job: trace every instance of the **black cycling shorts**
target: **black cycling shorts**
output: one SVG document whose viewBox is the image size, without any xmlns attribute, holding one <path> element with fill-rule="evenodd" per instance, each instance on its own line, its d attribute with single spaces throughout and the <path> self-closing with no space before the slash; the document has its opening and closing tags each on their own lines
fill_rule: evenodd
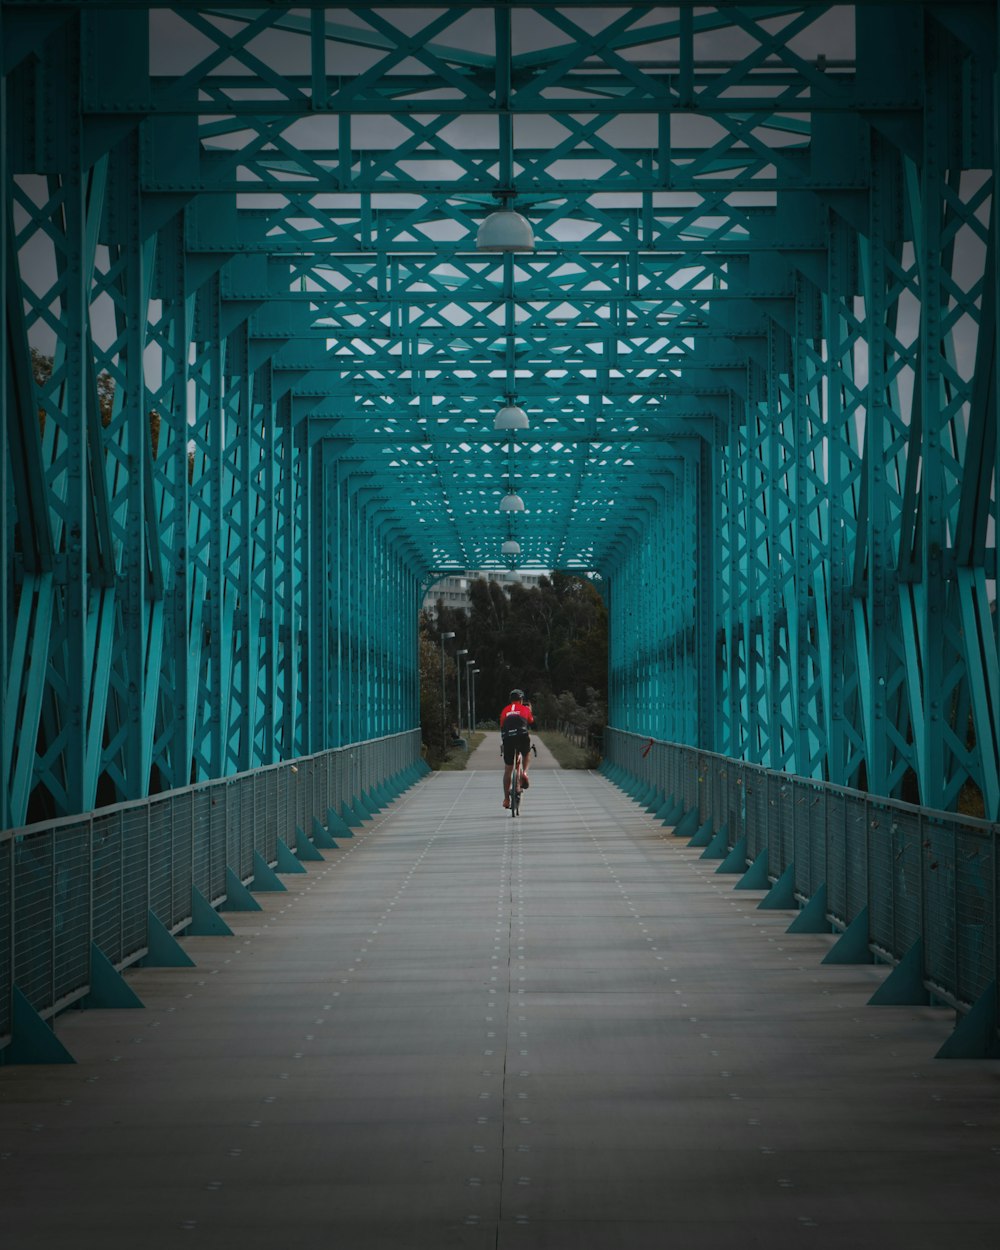
<svg viewBox="0 0 1000 1250">
<path fill-rule="evenodd" d="M 504 738 L 502 742 L 504 763 L 508 766 L 513 765 L 516 752 L 520 751 L 526 758 L 530 748 L 530 737 L 526 732 L 515 737 L 509 738 Z"/>
</svg>

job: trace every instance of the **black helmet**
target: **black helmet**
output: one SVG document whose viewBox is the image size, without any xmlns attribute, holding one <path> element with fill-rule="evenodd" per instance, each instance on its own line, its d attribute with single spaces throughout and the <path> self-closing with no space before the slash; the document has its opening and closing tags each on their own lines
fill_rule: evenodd
<svg viewBox="0 0 1000 1250">
<path fill-rule="evenodd" d="M 511 702 L 517 702 L 524 699 L 524 694 L 523 690 L 517 689 L 512 689 L 509 694 L 509 698 Z"/>
</svg>

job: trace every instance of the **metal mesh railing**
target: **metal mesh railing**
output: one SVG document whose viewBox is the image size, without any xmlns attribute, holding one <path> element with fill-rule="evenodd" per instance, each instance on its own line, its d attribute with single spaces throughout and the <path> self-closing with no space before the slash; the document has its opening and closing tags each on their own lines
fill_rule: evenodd
<svg viewBox="0 0 1000 1250">
<path fill-rule="evenodd" d="M 796 891 L 804 898 L 811 898 L 821 887 L 827 878 L 826 853 L 826 835 L 828 815 L 828 795 L 824 790 L 813 786 L 806 786 L 803 797 L 805 801 L 801 810 L 801 822 L 796 825 L 794 859 L 794 883 Z"/>
<path fill-rule="evenodd" d="M 748 768 L 744 770 L 742 790 L 744 797 L 745 822 L 744 827 L 747 838 L 748 850 L 755 856 L 767 845 L 768 815 L 768 805 L 769 797 L 765 778 L 756 769 Z M 720 827 L 726 817 L 721 817 L 717 822 L 713 811 L 705 817 Z M 728 808 L 724 806 L 719 810 L 725 812 Z"/>
<path fill-rule="evenodd" d="M 208 790 L 192 791 L 191 800 L 192 851 L 192 881 L 195 888 L 208 900 L 213 903 L 220 899 L 225 892 L 224 871 L 221 880 L 217 877 L 215 859 L 220 859 L 224 869 L 225 857 L 213 856 L 214 849 L 212 835 L 213 796 Z"/>
<path fill-rule="evenodd" d="M 81 821 L 52 831 L 53 853 L 52 905 L 53 927 L 51 983 L 51 994 L 56 1005 L 69 1001 L 90 979 L 91 894 L 89 871 L 91 832 L 88 821 Z"/>
<path fill-rule="evenodd" d="M 829 914 L 843 921 L 850 919 L 848 903 L 846 825 L 845 814 L 847 798 L 841 792 L 831 792 L 827 799 L 827 822 L 824 841 L 826 865 L 827 905 Z"/>
<path fill-rule="evenodd" d="M 148 859 L 149 833 L 147 804 L 138 804 L 125 809 L 122 814 L 122 881 L 123 913 L 122 922 L 123 960 L 131 959 L 146 951 L 147 946 L 148 914 L 150 909 Z"/>
<path fill-rule="evenodd" d="M 745 835 L 748 866 L 766 849 L 769 876 L 775 881 L 791 865 L 796 894 L 805 902 L 825 885 L 827 919 L 844 928 L 868 908 L 869 947 L 899 961 L 918 941 L 922 942 L 924 982 L 929 989 L 962 1009 L 974 1004 L 1000 975 L 998 916 L 1000 909 L 1000 825 L 919 807 L 773 771 L 678 744 L 657 742 L 609 727 L 604 735 L 604 758 L 640 783 L 655 786 L 678 799 L 716 830 L 725 825 L 730 849 Z"/>
<path fill-rule="evenodd" d="M 175 923 L 172 893 L 172 881 L 174 869 L 173 802 L 160 800 L 149 805 L 149 875 L 150 909 L 171 929 Z"/>
<path fill-rule="evenodd" d="M 7 985 L 12 983 L 13 935 L 13 861 L 14 843 L 12 839 L 5 842 L 0 841 L 0 984 Z M 0 995 L 0 1046 L 10 1040 L 13 1028 L 11 995 Z"/>
<path fill-rule="evenodd" d="M 921 937 L 923 924 L 921 876 L 920 816 L 915 812 L 888 808 L 872 800 L 869 805 L 871 814 L 869 825 L 872 832 L 868 847 L 868 879 L 870 886 L 869 929 L 872 945 L 887 952 L 907 950 Z"/>
<path fill-rule="evenodd" d="M 96 816 L 92 822 L 91 875 L 93 896 L 92 931 L 93 940 L 113 963 L 120 964 L 124 957 L 123 940 L 124 923 L 123 874 L 123 836 L 121 811 Z"/>
<path fill-rule="evenodd" d="M 55 843 L 55 831 L 47 830 L 39 835 L 15 844 L 12 888 L 14 921 L 13 974 L 21 990 L 31 1002 L 54 1004 L 54 959 L 55 925 L 53 894 Z"/>
<path fill-rule="evenodd" d="M 997 840 L 990 841 L 958 826 L 955 830 L 954 855 L 956 914 L 956 960 L 955 973 L 958 997 L 965 1001 L 976 1001 L 998 975 L 996 960 L 990 961 L 990 954 L 998 951 L 997 914 Z"/>
<path fill-rule="evenodd" d="M 255 815 L 253 788 L 253 777 L 243 776 L 234 779 L 230 791 L 231 815 L 235 823 L 234 836 L 237 848 L 237 861 L 239 865 L 239 874 L 243 880 L 249 880 L 253 877 L 254 867 L 253 853 L 254 849 Z"/>
<path fill-rule="evenodd" d="M 49 1015 L 89 992 L 91 943 L 119 969 L 147 952 L 150 911 L 172 932 L 191 921 L 194 887 L 214 905 L 225 899 L 227 867 L 246 882 L 253 878 L 255 850 L 268 864 L 276 863 L 279 837 L 294 848 L 296 825 L 310 835 L 313 817 L 325 824 L 328 808 L 359 797 L 362 781 L 367 789 L 397 779 L 420 760 L 420 731 L 413 730 L 263 769 L 44 824 L 0 832 L 0 1047 L 10 1040 L 13 1028 L 12 987 L 16 986 L 40 1015 Z"/>
<path fill-rule="evenodd" d="M 55 1008 L 68 1001 L 89 981 L 90 937 L 92 931 L 90 870 L 92 833 L 90 821 L 85 818 L 42 830 L 36 837 L 15 841 L 10 897 L 13 914 L 13 951 L 10 963 L 12 978 L 31 1003 L 40 1000 Z"/>
</svg>

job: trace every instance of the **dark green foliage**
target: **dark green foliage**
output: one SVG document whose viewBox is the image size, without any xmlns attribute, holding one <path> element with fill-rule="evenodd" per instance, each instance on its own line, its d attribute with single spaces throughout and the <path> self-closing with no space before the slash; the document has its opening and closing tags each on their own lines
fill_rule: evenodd
<svg viewBox="0 0 1000 1250">
<path fill-rule="evenodd" d="M 468 613 L 439 604 L 437 613 L 421 613 L 421 638 L 430 643 L 426 668 L 422 667 L 421 716 L 425 743 L 441 731 L 440 632 L 454 630 L 456 637 L 446 643 L 446 683 L 450 708 L 454 709 L 455 679 L 452 657 L 456 649 L 466 648 L 477 664 L 477 720 L 494 722 L 512 687 L 522 688 L 531 700 L 538 722 L 554 725 L 565 720 L 587 731 L 604 724 L 607 676 L 608 630 L 606 606 L 591 581 L 556 571 L 536 587 L 512 586 L 508 592 L 497 583 L 479 579 L 470 585 L 471 609 Z"/>
<path fill-rule="evenodd" d="M 445 755 L 448 724 L 442 709 L 441 659 L 440 636 L 436 628 L 432 631 L 428 629 L 428 613 L 422 613 L 420 624 L 419 658 L 420 678 L 420 709 L 422 738 L 426 760 L 431 767 L 438 768 Z M 445 655 L 445 678 L 447 690 L 448 708 L 444 710 L 454 712 L 454 680 L 455 670 L 454 661 Z"/>
</svg>

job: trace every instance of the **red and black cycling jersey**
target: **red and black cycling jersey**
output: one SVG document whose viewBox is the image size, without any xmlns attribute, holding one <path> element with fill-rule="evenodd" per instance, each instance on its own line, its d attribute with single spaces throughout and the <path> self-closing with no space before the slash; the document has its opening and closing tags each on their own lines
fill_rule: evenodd
<svg viewBox="0 0 1000 1250">
<path fill-rule="evenodd" d="M 519 702 L 514 702 L 506 706 L 500 713 L 499 721 L 502 738 L 509 738 L 519 737 L 527 733 L 528 728 L 534 725 L 533 715 L 530 706 Z"/>
</svg>

